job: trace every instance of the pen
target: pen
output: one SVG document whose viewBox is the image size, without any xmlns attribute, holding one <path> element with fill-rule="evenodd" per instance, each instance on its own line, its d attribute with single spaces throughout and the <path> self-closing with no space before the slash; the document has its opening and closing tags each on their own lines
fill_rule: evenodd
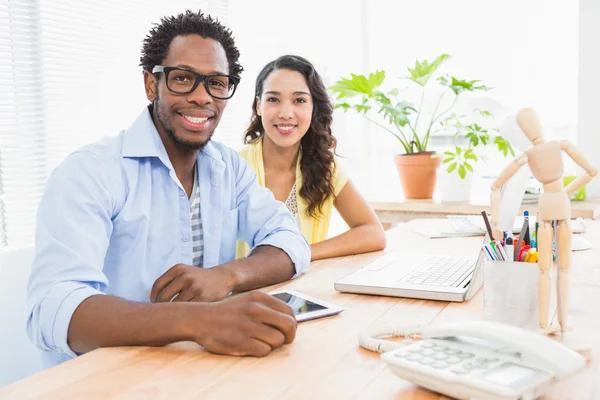
<svg viewBox="0 0 600 400">
<path fill-rule="evenodd" d="M 494 240 L 494 239 L 489 219 L 488 218 L 486 211 L 482 211 L 481 213 L 483 217 L 486 228 L 488 232 L 490 239 L 490 240 Z"/>
<path fill-rule="evenodd" d="M 484 245 L 484 247 L 482 247 L 482 252 L 484 252 L 484 253 L 488 259 L 488 260 L 493 261 L 495 260 L 492 254 L 491 254 L 489 249 Z"/>
<path fill-rule="evenodd" d="M 493 245 L 497 251 L 500 256 L 501 261 L 508 261 L 508 258 L 501 243 L 499 241 L 495 241 L 494 240 Z"/>
<path fill-rule="evenodd" d="M 496 261 L 500 260 L 499 256 L 496 253 L 495 249 L 491 246 L 487 244 L 485 244 L 484 247 L 489 256 L 492 260 Z"/>
</svg>

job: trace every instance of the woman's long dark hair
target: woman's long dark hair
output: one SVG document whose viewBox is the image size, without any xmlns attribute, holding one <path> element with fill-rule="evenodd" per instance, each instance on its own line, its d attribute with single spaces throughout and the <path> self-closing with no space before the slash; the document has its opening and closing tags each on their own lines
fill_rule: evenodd
<svg viewBox="0 0 600 400">
<path fill-rule="evenodd" d="M 329 198 L 335 196 L 333 181 L 334 177 L 334 153 L 337 142 L 331 131 L 333 108 L 332 103 L 327 94 L 326 89 L 320 76 L 310 62 L 302 57 L 290 55 L 284 55 L 267 64 L 258 75 L 255 88 L 255 97 L 252 107 L 252 115 L 250 124 L 245 133 L 243 141 L 247 144 L 259 140 L 264 134 L 264 129 L 261 118 L 257 113 L 257 103 L 263 93 L 264 81 L 274 70 L 285 69 L 301 73 L 306 79 L 313 101 L 313 107 L 311 123 L 307 132 L 301 140 L 301 158 L 300 165 L 303 181 L 299 194 L 308 204 L 307 214 L 316 219 L 321 212 L 323 203 Z"/>
</svg>

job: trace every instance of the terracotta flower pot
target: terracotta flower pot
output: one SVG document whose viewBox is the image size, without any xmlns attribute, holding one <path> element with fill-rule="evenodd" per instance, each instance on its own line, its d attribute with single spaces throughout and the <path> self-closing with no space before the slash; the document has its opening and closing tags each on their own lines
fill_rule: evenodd
<svg viewBox="0 0 600 400">
<path fill-rule="evenodd" d="M 424 152 L 410 154 L 396 155 L 395 161 L 401 181 L 406 199 L 431 199 L 435 188 L 437 176 L 437 170 L 441 161 L 441 157 L 435 157 L 436 151 Z"/>
</svg>

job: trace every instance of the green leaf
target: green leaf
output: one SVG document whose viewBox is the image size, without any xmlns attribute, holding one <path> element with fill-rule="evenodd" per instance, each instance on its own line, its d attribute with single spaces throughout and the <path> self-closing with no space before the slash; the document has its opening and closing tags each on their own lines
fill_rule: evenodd
<svg viewBox="0 0 600 400">
<path fill-rule="evenodd" d="M 466 175 L 466 170 L 464 166 L 465 165 L 460 165 L 458 169 L 459 177 L 460 175 L 461 179 L 464 179 Z"/>
<path fill-rule="evenodd" d="M 425 60 L 421 62 L 417 59 L 413 68 L 408 68 L 410 75 L 408 79 L 424 87 L 428 82 L 431 77 L 442 63 L 451 58 L 451 56 L 447 54 L 441 54 L 434 59 L 430 64 L 429 61 Z"/>
<path fill-rule="evenodd" d="M 345 103 L 340 103 L 335 105 L 334 108 L 334 109 L 338 109 L 341 108 L 345 111 L 346 111 L 351 108 L 351 105 L 347 103 L 343 102 Z"/>
<path fill-rule="evenodd" d="M 463 155 L 464 159 L 469 159 L 475 161 L 475 162 L 478 161 L 478 156 L 474 153 L 472 152 L 468 154 Z"/>
<path fill-rule="evenodd" d="M 456 146 L 456 153 L 459 157 L 461 155 L 462 149 L 460 147 Z"/>
<path fill-rule="evenodd" d="M 479 80 L 475 80 L 469 81 L 456 79 L 455 77 L 446 76 L 442 76 L 438 78 L 438 82 L 444 86 L 448 87 L 458 96 L 460 93 L 468 91 L 478 91 L 476 90 L 487 91 L 491 89 L 483 85 L 477 85 L 478 82 L 482 82 Z"/>
<path fill-rule="evenodd" d="M 384 82 L 385 78 L 385 71 L 381 70 L 382 71 L 378 71 L 369 74 L 368 82 L 369 82 L 371 88 L 373 88 L 373 89 L 378 87 Z"/>
<path fill-rule="evenodd" d="M 469 163 L 465 162 L 464 165 L 469 171 L 473 172 L 473 168 Z"/>
<path fill-rule="evenodd" d="M 487 133 L 486 134 L 482 134 L 480 137 L 480 139 L 484 146 L 487 145 L 488 142 L 490 137 L 489 136 Z"/>
<path fill-rule="evenodd" d="M 380 102 L 381 104 L 379 111 L 389 123 L 395 125 L 399 127 L 403 127 L 410 123 L 410 116 L 417 111 L 414 106 L 410 103 L 405 101 L 401 101 L 395 105 L 385 102 Z M 382 93 L 381 97 L 385 97 Z"/>
<path fill-rule="evenodd" d="M 363 75 L 351 74 L 351 79 L 343 78 L 337 81 L 331 86 L 329 88 L 335 95 L 336 93 L 338 99 L 351 98 L 360 95 L 365 95 L 369 97 L 373 97 L 373 91 L 382 84 L 385 78 L 385 71 L 381 70 L 370 74 L 368 78 Z"/>
<path fill-rule="evenodd" d="M 387 93 L 388 96 L 392 96 L 394 97 L 398 95 L 399 93 L 399 89 L 397 88 L 395 88 L 391 90 Z"/>
<path fill-rule="evenodd" d="M 441 162 L 444 164 L 448 163 L 452 161 L 454 161 L 454 157 L 452 156 L 451 158 L 450 156 L 446 158 Z"/>
<path fill-rule="evenodd" d="M 449 173 L 453 172 L 456 168 L 457 167 L 457 163 L 455 162 L 453 163 L 448 167 L 447 172 Z"/>
<path fill-rule="evenodd" d="M 502 152 L 505 157 L 510 153 L 513 158 L 515 154 L 514 150 L 509 142 L 501 136 L 496 136 L 494 140 L 494 145 L 495 143 L 497 147 L 500 152 Z"/>
<path fill-rule="evenodd" d="M 476 147 L 478 145 L 479 141 L 479 137 L 473 132 L 470 132 L 466 134 L 465 137 L 466 138 L 468 139 L 472 146 Z"/>
</svg>

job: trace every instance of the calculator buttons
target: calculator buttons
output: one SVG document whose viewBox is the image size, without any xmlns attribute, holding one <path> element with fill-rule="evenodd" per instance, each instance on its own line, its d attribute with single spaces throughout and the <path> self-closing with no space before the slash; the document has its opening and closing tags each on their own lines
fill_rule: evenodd
<svg viewBox="0 0 600 400">
<path fill-rule="evenodd" d="M 438 368 L 446 368 L 449 364 L 443 361 L 437 361 L 431 365 L 433 366 L 431 367 Z"/>
<path fill-rule="evenodd" d="M 434 351 L 430 349 L 426 349 L 421 353 L 425 356 L 431 356 L 435 354 L 435 351 Z"/>
<path fill-rule="evenodd" d="M 439 360 L 444 360 L 448 358 L 448 355 L 444 354 L 446 353 L 436 353 L 433 357 L 434 359 Z M 461 361 L 458 359 L 457 359 L 457 360 Z"/>
<path fill-rule="evenodd" d="M 416 361 L 422 358 L 423 357 L 419 354 L 412 354 L 406 358 L 408 359 L 406 360 L 412 361 Z"/>
<path fill-rule="evenodd" d="M 429 342 L 426 342 L 422 344 L 422 347 L 427 348 L 431 348 L 435 346 L 433 343 Z"/>
<path fill-rule="evenodd" d="M 434 346 L 433 350 L 438 351 L 444 351 L 448 349 L 448 347 L 443 345 L 435 345 L 435 348 Z"/>
<path fill-rule="evenodd" d="M 409 352 L 414 353 L 420 353 L 424 350 L 421 347 L 417 346 L 411 346 L 408 350 Z"/>
<path fill-rule="evenodd" d="M 457 355 L 461 358 L 464 359 L 469 359 L 474 357 L 474 354 L 467 352 L 461 352 Z"/>
<path fill-rule="evenodd" d="M 445 359 L 445 361 L 451 364 L 461 363 L 459 362 L 463 361 L 459 358 L 455 356 L 448 357 L 450 358 Z"/>
</svg>

